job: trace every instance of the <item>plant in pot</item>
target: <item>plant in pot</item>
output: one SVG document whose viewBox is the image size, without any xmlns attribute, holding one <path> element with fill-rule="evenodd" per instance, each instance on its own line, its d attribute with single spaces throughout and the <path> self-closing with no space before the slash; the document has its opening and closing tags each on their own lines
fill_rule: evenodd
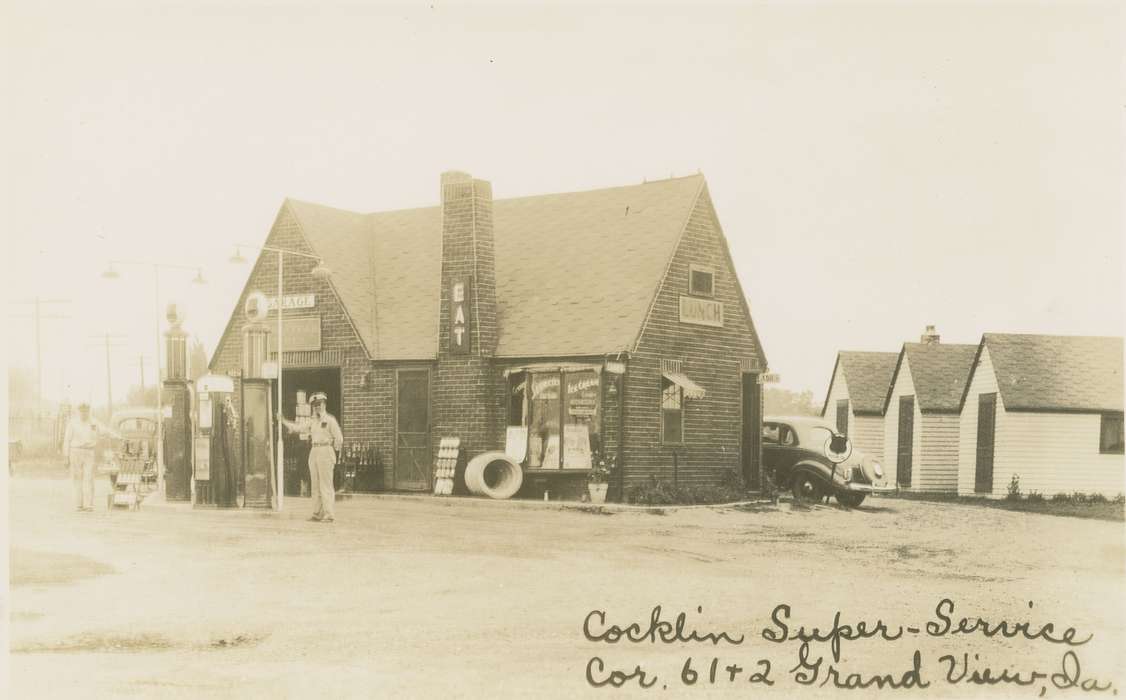
<svg viewBox="0 0 1126 700">
<path fill-rule="evenodd" d="M 596 451 L 592 456 L 592 465 L 588 480 L 588 490 L 591 504 L 601 504 L 605 502 L 611 476 L 616 466 L 615 456 Z"/>
</svg>

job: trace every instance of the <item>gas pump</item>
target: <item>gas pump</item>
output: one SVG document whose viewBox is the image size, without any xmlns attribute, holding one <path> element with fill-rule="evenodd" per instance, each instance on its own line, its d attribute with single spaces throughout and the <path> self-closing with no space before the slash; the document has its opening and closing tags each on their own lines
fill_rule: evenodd
<svg viewBox="0 0 1126 700">
<path fill-rule="evenodd" d="M 192 483 L 192 386 L 187 377 L 187 335 L 181 328 L 182 316 L 176 304 L 168 304 L 166 317 L 172 327 L 165 333 L 167 378 L 163 381 L 162 398 L 162 426 L 165 469 L 165 499 L 172 501 L 191 501 Z"/>
<path fill-rule="evenodd" d="M 269 509 L 273 504 L 273 496 L 276 452 L 274 441 L 277 429 L 272 401 L 272 380 L 264 376 L 264 367 L 267 363 L 269 328 L 264 322 L 268 311 L 265 296 L 257 292 L 249 295 L 244 306 L 244 312 L 248 321 L 243 330 L 243 373 L 239 388 L 241 412 L 241 461 L 243 468 L 244 506 Z"/>
<path fill-rule="evenodd" d="M 239 495 L 242 490 L 238 470 L 237 426 L 232 399 L 234 388 L 233 380 L 229 376 L 209 374 L 199 378 L 196 383 L 196 412 L 194 446 L 195 465 L 194 474 L 194 505 L 201 506 L 231 507 L 239 505 Z"/>
</svg>

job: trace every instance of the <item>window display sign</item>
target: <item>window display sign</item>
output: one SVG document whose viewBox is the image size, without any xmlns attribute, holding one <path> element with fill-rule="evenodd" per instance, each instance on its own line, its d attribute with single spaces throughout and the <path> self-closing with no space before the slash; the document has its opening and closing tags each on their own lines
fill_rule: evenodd
<svg viewBox="0 0 1126 700">
<path fill-rule="evenodd" d="M 470 282 L 469 278 L 456 278 L 451 281 L 450 294 L 450 354 L 461 355 L 470 354 L 471 348 L 470 328 L 471 324 Z"/>
<path fill-rule="evenodd" d="M 564 434 L 564 464 L 566 468 L 573 468 L 588 469 L 592 467 L 590 437 L 588 426 L 584 424 L 567 425 Z"/>
</svg>

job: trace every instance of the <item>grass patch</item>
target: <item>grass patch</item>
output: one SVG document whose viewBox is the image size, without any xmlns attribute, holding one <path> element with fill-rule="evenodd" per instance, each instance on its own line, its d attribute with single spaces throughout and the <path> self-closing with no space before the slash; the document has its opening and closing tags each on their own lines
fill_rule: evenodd
<svg viewBox="0 0 1126 700">
<path fill-rule="evenodd" d="M 1058 516 L 1121 522 L 1126 521 L 1126 504 L 1121 496 L 1115 499 L 1108 499 L 1100 494 L 1057 494 L 1049 498 L 1034 492 L 1027 497 L 1008 497 L 1001 499 L 941 494 L 901 492 L 895 495 L 883 496 L 887 498 L 896 498 L 908 500 L 949 503 Z"/>
</svg>

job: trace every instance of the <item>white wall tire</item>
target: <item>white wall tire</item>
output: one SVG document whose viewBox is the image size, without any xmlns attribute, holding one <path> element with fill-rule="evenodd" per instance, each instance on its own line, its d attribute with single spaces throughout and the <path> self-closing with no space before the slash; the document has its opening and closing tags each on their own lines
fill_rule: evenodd
<svg viewBox="0 0 1126 700">
<path fill-rule="evenodd" d="M 520 465 L 514 461 L 503 452 L 488 452 L 478 455 L 470 460 L 465 470 L 465 481 L 467 489 L 474 495 L 482 495 L 499 500 L 511 498 L 519 491 L 523 480 L 523 471 Z"/>
</svg>

